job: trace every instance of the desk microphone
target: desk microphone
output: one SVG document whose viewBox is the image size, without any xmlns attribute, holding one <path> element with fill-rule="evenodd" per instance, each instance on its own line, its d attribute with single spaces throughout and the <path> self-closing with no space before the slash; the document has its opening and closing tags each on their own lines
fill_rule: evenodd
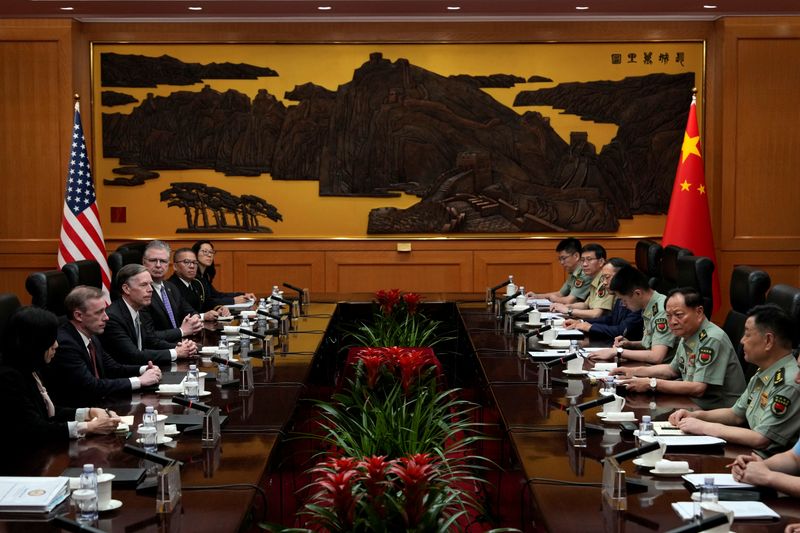
<svg viewBox="0 0 800 533">
<path fill-rule="evenodd" d="M 291 301 L 274 295 L 270 295 L 267 299 L 272 300 L 289 306 L 293 305 Z"/>
<path fill-rule="evenodd" d="M 212 356 L 210 361 L 220 364 L 229 366 L 235 368 L 240 369 L 244 368 L 244 364 L 239 361 L 225 359 L 217 356 Z M 194 407 L 203 410 L 202 408 L 198 407 L 198 405 L 204 405 L 196 402 L 192 405 L 188 405 L 190 407 Z M 182 405 L 186 405 L 188 404 L 179 402 L 174 402 Z M 173 401 L 174 401 L 180 397 L 173 397 Z M 179 398 L 184 401 L 189 401 Z M 209 409 L 209 406 L 204 406 Z"/>
<path fill-rule="evenodd" d="M 500 301 L 499 305 L 500 317 L 504 315 L 506 311 L 505 307 L 508 302 L 520 295 L 521 295 L 521 291 L 516 291 L 516 292 L 506 297 Z"/>
<path fill-rule="evenodd" d="M 213 407 L 201 402 L 190 400 L 186 398 L 179 396 L 172 396 L 172 403 L 184 406 L 189 408 L 193 408 L 206 413 L 210 411 Z M 232 361 L 227 363 L 229 364 L 233 363 Z M 212 356 L 212 360 L 214 359 Z"/>
<path fill-rule="evenodd" d="M 493 293 L 500 289 L 507 286 L 512 282 L 510 278 L 489 289 Z"/>
<path fill-rule="evenodd" d="M 279 330 L 278 328 L 267 329 L 263 334 L 246 329 L 240 328 L 238 333 L 257 338 L 263 340 L 270 335 L 274 335 L 278 334 Z"/>
<path fill-rule="evenodd" d="M 543 363 L 549 367 L 551 367 L 560 364 L 566 363 L 579 357 L 579 355 L 576 351 L 576 353 L 569 354 L 563 357 L 549 361 Z M 594 406 L 589 406 L 586 408 L 593 407 Z M 605 403 L 607 402 L 602 402 Z"/>
<path fill-rule="evenodd" d="M 720 513 L 720 514 L 694 522 L 688 524 L 668 531 L 667 533 L 691 533 L 707 531 L 717 526 L 726 525 L 728 524 L 728 519 L 727 515 Z"/>
<path fill-rule="evenodd" d="M 605 395 L 601 397 L 591 401 L 576 405 L 576 408 L 581 411 L 600 406 L 604 404 L 609 403 L 615 400 L 615 395 Z"/>
<path fill-rule="evenodd" d="M 261 309 L 256 310 L 257 314 L 270 318 L 278 320 L 283 316 L 287 316 L 291 313 L 281 313 L 275 314 L 269 311 Z"/>
<path fill-rule="evenodd" d="M 612 456 L 619 464 L 625 461 L 639 456 L 649 452 L 657 450 L 661 447 L 659 441 L 654 441 L 643 446 L 625 451 Z M 613 399 L 613 395 L 609 395 L 608 397 Z"/>
<path fill-rule="evenodd" d="M 123 451 L 134 456 L 159 464 L 163 466 L 167 466 L 174 464 L 183 465 L 180 461 L 175 460 L 158 453 L 149 452 L 139 447 L 128 444 L 124 444 Z M 173 397 L 173 402 L 176 400 Z"/>
<path fill-rule="evenodd" d="M 517 312 L 511 313 L 510 317 L 511 316 L 514 319 L 535 309 L 536 309 L 536 305 L 530 305 L 525 309 Z"/>
<path fill-rule="evenodd" d="M 534 330 L 539 338 L 542 338 L 542 333 L 543 333 L 554 328 L 553 327 L 552 325 L 546 325 L 536 330 Z"/>
</svg>

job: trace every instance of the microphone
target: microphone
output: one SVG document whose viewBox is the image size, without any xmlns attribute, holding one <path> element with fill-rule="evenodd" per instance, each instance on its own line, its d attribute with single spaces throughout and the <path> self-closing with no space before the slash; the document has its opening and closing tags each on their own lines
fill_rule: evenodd
<svg viewBox="0 0 800 533">
<path fill-rule="evenodd" d="M 124 444 L 123 451 L 131 455 L 165 466 L 177 463 L 179 465 L 183 464 L 179 461 L 175 460 L 158 453 L 149 452 L 139 447 L 128 444 Z M 172 401 L 176 401 L 174 397 Z"/>
<path fill-rule="evenodd" d="M 536 309 L 536 305 L 531 305 L 524 309 L 524 310 L 512 313 L 511 314 L 510 316 L 514 319 L 535 309 Z"/>
<path fill-rule="evenodd" d="M 491 288 L 490 291 L 493 293 L 500 289 L 501 288 L 508 286 L 511 282 L 511 281 L 512 280 L 508 279 Z"/>
<path fill-rule="evenodd" d="M 258 314 L 266 317 L 276 319 L 280 319 L 282 315 L 283 316 L 289 315 L 291 313 L 282 313 L 274 314 L 269 311 L 268 311 L 261 309 L 257 309 L 256 312 Z"/>
<path fill-rule="evenodd" d="M 303 289 L 292 285 L 287 282 L 283 282 L 283 286 L 297 292 L 302 295 L 304 291 L 303 290 Z"/>
<path fill-rule="evenodd" d="M 694 533 L 706 531 L 715 527 L 728 524 L 728 519 L 727 515 L 720 513 L 720 514 L 694 522 L 688 524 L 668 531 L 667 533 Z"/>
<path fill-rule="evenodd" d="M 251 331 L 251 330 L 243 328 L 239 328 L 239 333 L 242 334 L 252 337 L 254 337 L 262 340 L 265 339 L 266 335 L 267 334 L 263 334 Z"/>
<path fill-rule="evenodd" d="M 244 368 L 244 364 L 239 361 L 229 360 L 216 356 L 212 356 L 210 361 L 225 365 L 235 368 L 240 369 Z M 176 399 L 180 399 L 183 401 L 189 401 L 182 398 L 177 397 L 173 397 L 173 402 L 185 405 L 203 410 L 199 405 L 201 405 L 209 409 L 211 408 L 204 404 L 200 404 L 196 402 L 192 405 L 180 402 L 175 402 Z"/>
<path fill-rule="evenodd" d="M 177 396 L 172 396 L 172 403 L 176 404 L 199 410 L 205 413 L 209 412 L 213 407 L 203 403 L 196 401 L 189 400 L 183 397 Z M 227 362 L 230 366 L 232 362 Z M 212 356 L 212 360 L 214 359 Z"/>
<path fill-rule="evenodd" d="M 271 295 L 267 298 L 270 300 L 276 301 L 281 303 L 284 304 L 291 306 L 292 302 L 291 301 L 277 296 Z"/>
<path fill-rule="evenodd" d="M 609 403 L 615 400 L 615 395 L 606 395 L 608 396 L 603 396 L 594 400 L 580 404 L 576 405 L 576 408 L 581 411 L 600 406 L 604 404 Z"/>
<path fill-rule="evenodd" d="M 521 294 L 520 291 L 517 291 L 513 294 L 508 296 L 502 300 L 499 304 L 500 315 L 502 316 L 506 312 L 505 307 L 506 303 L 515 298 Z"/>
<path fill-rule="evenodd" d="M 53 523 L 63 530 L 71 532 L 80 532 L 103 533 L 103 531 L 90 525 L 81 523 L 67 518 L 63 515 L 58 515 L 53 518 Z"/>
<path fill-rule="evenodd" d="M 551 329 L 553 329 L 553 326 L 551 325 L 546 325 L 537 330 L 534 330 L 539 337 L 541 338 L 541 334 Z"/>
<path fill-rule="evenodd" d="M 631 449 L 612 456 L 618 463 L 637 457 L 646 453 L 660 449 L 660 444 L 657 440 L 640 447 Z M 609 396 L 609 398 L 613 398 L 613 396 Z"/>
<path fill-rule="evenodd" d="M 579 357 L 579 353 L 572 353 L 574 354 L 569 354 L 563 357 L 543 363 L 550 367 L 560 364 L 566 363 Z M 605 403 L 607 402 L 602 402 Z"/>
</svg>

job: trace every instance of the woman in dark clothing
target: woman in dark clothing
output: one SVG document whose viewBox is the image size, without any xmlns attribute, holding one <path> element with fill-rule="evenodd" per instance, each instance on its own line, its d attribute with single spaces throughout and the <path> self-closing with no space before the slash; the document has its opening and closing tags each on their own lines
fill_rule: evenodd
<svg viewBox="0 0 800 533">
<path fill-rule="evenodd" d="M 233 292 L 221 292 L 214 288 L 213 281 L 216 274 L 216 270 L 214 264 L 214 257 L 216 253 L 212 244 L 208 239 L 195 242 L 192 248 L 197 258 L 198 266 L 197 279 L 202 283 L 207 300 L 211 301 L 215 305 L 223 305 L 240 304 L 257 299 L 253 293 Z"/>
<path fill-rule="evenodd" d="M 36 307 L 28 306 L 17 310 L 9 320 L 2 343 L 2 364 L 0 368 L 0 405 L 10 413 L 15 413 L 6 428 L 13 429 L 13 434 L 1 439 L 5 448 L 26 446 L 79 437 L 89 434 L 108 434 L 115 430 L 120 420 L 116 414 L 101 408 L 66 408 L 53 405 L 40 377 L 40 371 L 53 359 L 57 346 L 58 319 L 53 313 Z"/>
</svg>

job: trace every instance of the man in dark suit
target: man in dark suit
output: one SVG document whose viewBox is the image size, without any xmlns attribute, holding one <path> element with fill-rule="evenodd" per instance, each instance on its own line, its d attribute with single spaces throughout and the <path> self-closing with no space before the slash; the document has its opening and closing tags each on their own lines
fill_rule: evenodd
<svg viewBox="0 0 800 533">
<path fill-rule="evenodd" d="M 205 321 L 214 321 L 220 316 L 230 315 L 230 311 L 223 305 L 215 305 L 212 299 L 208 298 L 203 285 L 197 278 L 197 267 L 198 263 L 195 254 L 191 248 L 180 248 L 173 253 L 173 262 L 174 274 L 169 278 L 168 282 L 175 286 L 180 292 L 185 302 L 189 304 L 195 311 L 202 313 L 201 318 Z"/>
<path fill-rule="evenodd" d="M 108 351 L 117 361 L 132 364 L 145 364 L 149 361 L 161 366 L 170 364 L 179 358 L 193 358 L 197 352 L 196 344 L 189 340 L 180 341 L 177 345 L 156 337 L 149 326 L 149 321 L 145 319 L 141 311 L 151 303 L 152 295 L 151 277 L 143 265 L 129 264 L 121 268 L 117 275 L 117 285 L 120 291 L 120 297 L 107 308 L 108 322 L 101 338 Z"/>
<path fill-rule="evenodd" d="M 106 353 L 97 335 L 103 334 L 109 319 L 105 311 L 106 305 L 101 291 L 95 287 L 79 286 L 71 291 L 64 302 L 69 321 L 60 325 L 57 336 L 58 346 L 53 362 L 47 367 L 45 378 L 48 390 L 57 404 L 68 406 L 92 405 L 114 395 L 127 394 L 142 387 L 157 384 L 161 377 L 161 370 L 151 364 L 137 365 L 120 364 Z"/>
<path fill-rule="evenodd" d="M 169 267 L 170 249 L 168 244 L 159 240 L 149 242 L 143 254 L 143 264 L 151 276 L 153 292 L 150 305 L 144 309 L 144 320 L 149 320 L 156 337 L 169 342 L 177 342 L 184 338 L 198 333 L 202 330 L 203 320 L 195 310 L 183 298 L 179 290 L 170 283 L 165 282 L 165 277 Z"/>
</svg>

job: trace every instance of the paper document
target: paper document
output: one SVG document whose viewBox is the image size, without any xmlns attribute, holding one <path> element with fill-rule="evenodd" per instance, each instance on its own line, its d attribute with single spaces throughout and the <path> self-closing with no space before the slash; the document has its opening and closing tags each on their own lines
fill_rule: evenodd
<svg viewBox="0 0 800 533">
<path fill-rule="evenodd" d="M 734 519 L 779 519 L 780 517 L 776 512 L 762 502 L 756 501 L 718 501 L 720 505 L 734 512 Z M 694 510 L 694 502 L 675 502 L 671 504 L 673 508 L 683 520 L 689 520 L 693 518 Z"/>
<path fill-rule="evenodd" d="M 69 495 L 69 478 L 65 477 L 0 477 L 0 512 L 49 512 Z"/>
<path fill-rule="evenodd" d="M 732 474 L 728 473 L 700 473 L 696 474 L 687 474 L 681 477 L 696 488 L 698 488 L 704 484 L 706 477 L 713 477 L 715 486 L 718 488 L 753 488 L 753 485 L 739 482 L 734 480 Z"/>
<path fill-rule="evenodd" d="M 654 431 L 657 436 L 690 436 L 683 432 L 678 428 L 673 426 L 667 421 L 654 421 L 652 423 Z"/>
<path fill-rule="evenodd" d="M 695 446 L 718 445 L 725 444 L 726 441 L 720 438 L 707 436 L 687 435 L 683 436 L 659 436 L 658 440 L 665 443 L 668 447 L 689 446 Z"/>
</svg>

